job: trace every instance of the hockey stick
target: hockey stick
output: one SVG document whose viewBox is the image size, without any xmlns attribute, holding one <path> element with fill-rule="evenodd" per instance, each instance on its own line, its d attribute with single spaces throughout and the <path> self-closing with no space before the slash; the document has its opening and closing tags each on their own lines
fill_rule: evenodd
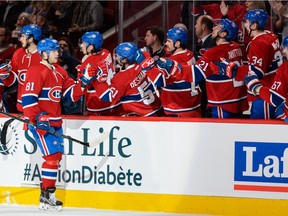
<svg viewBox="0 0 288 216">
<path fill-rule="evenodd" d="M 101 143 L 108 138 L 108 134 L 109 133 L 105 132 L 102 134 L 97 138 L 89 143 L 90 142 L 84 142 L 71 137 L 72 136 L 70 136 L 63 134 L 57 132 L 52 130 L 48 130 L 46 131 L 57 136 L 70 140 L 85 146 L 90 147 L 94 147 L 99 144 Z M 12 116 L 14 115 L 1 111 L 0 112 L 1 114 L 5 115 L 22 122 L 35 127 L 36 129 L 37 127 L 34 123 L 30 122 L 27 120 L 21 118 L 17 116 Z M 6 144 L 5 142 L 4 146 Z"/>
<path fill-rule="evenodd" d="M 12 118 L 8 119 L 8 120 L 4 122 L 3 128 L 2 128 L 0 137 L 1 143 L 2 145 L 6 145 L 6 143 L 7 131 L 10 124 L 16 119 L 13 118 Z M 17 116 L 18 117 L 20 117 L 24 114 L 22 113 Z"/>
</svg>

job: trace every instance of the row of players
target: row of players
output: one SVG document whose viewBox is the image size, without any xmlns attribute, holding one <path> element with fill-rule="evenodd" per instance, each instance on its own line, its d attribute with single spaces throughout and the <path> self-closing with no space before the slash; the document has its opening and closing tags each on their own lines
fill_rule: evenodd
<svg viewBox="0 0 288 216">
<path fill-rule="evenodd" d="M 24 117 L 35 125 L 27 125 L 42 152 L 44 160 L 41 171 L 41 179 L 40 208 L 47 210 L 61 210 L 63 204 L 55 196 L 58 167 L 64 151 L 63 138 L 47 132 L 50 129 L 62 134 L 61 99 L 74 102 L 86 94 L 88 110 L 94 106 L 101 111 L 114 112 L 119 109 L 123 115 L 150 116 L 162 116 L 163 112 L 179 116 L 200 116 L 201 89 L 198 85 L 201 81 L 206 81 L 208 104 L 212 109 L 212 116 L 216 118 L 227 118 L 242 114 L 248 108 L 247 89 L 252 98 L 251 118 L 268 118 L 275 116 L 286 120 L 286 96 L 287 92 L 286 63 L 282 64 L 279 42 L 276 35 L 264 30 L 268 17 L 264 10 L 250 10 L 245 17 L 245 28 L 253 38 L 248 49 L 248 65 L 243 65 L 244 56 L 240 46 L 232 41 L 237 35 L 239 29 L 235 23 L 227 19 L 222 19 L 218 25 L 213 28 L 212 36 L 216 41 L 216 46 L 208 50 L 196 63 L 191 65 L 182 63 L 190 61 L 192 54 L 184 49 L 180 52 L 173 54 L 168 58 L 153 59 L 148 52 L 140 49 L 132 42 L 125 42 L 118 45 L 115 49 L 114 59 L 117 63 L 119 73 L 114 73 L 112 57 L 108 50 L 102 49 L 103 37 L 99 32 L 87 32 L 82 37 L 81 47 L 86 57 L 78 67 L 79 75 L 77 82 L 70 78 L 64 68 L 57 64 L 59 56 L 61 52 L 59 44 L 55 39 L 47 38 L 39 41 L 41 31 L 37 25 L 29 25 L 22 28 L 20 39 L 23 48 L 17 49 L 10 63 L 1 65 L 0 70 L 1 82 L 7 86 L 11 85 L 18 80 L 18 102 L 17 107 L 20 112 L 24 112 Z M 183 48 L 185 41 L 185 30 L 176 27 L 167 32 L 167 44 L 172 43 L 175 49 Z M 287 56 L 288 38 L 284 38 L 284 52 Z M 100 105 L 107 109 L 100 110 Z"/>
<path fill-rule="evenodd" d="M 156 116 L 201 117 L 201 102 L 202 92 L 199 84 L 205 81 L 207 96 L 208 107 L 213 118 L 224 118 L 241 117 L 243 113 L 249 109 L 249 102 L 251 101 L 250 117 L 264 119 L 279 117 L 280 108 L 275 116 L 275 108 L 281 104 L 285 107 L 283 102 L 286 96 L 284 90 L 278 91 L 283 83 L 274 79 L 277 69 L 282 63 L 282 58 L 279 41 L 276 34 L 264 30 L 268 20 L 268 16 L 264 10 L 249 10 L 245 16 L 245 27 L 249 35 L 253 38 L 247 47 L 248 65 L 243 65 L 246 55 L 238 44 L 232 41 L 237 37 L 238 27 L 234 22 L 223 18 L 218 25 L 213 28 L 212 37 L 216 42 L 216 46 L 208 50 L 195 64 L 194 53 L 185 48 L 188 38 L 187 33 L 184 29 L 177 27 L 170 29 L 167 33 L 167 40 L 166 45 L 172 53 L 168 58 L 152 59 L 149 54 L 142 49 L 138 49 L 134 43 L 130 42 L 119 44 L 116 48 L 114 57 L 116 68 L 114 66 L 112 57 L 108 50 L 102 48 L 103 38 L 99 32 L 87 32 L 82 37 L 81 49 L 86 56 L 82 59 L 82 64 L 76 67 L 85 84 L 85 95 L 87 112 L 91 115 Z M 1 64 L 0 75 L 3 85 L 10 86 L 18 81 L 18 90 L 17 107 L 19 111 L 23 113 L 22 101 L 25 73 L 30 66 L 40 61 L 41 57 L 37 51 L 37 43 L 40 34 L 37 25 L 27 25 L 21 31 L 20 41 L 23 46 L 15 52 L 10 64 Z M 262 85 L 272 89 L 265 91 L 259 89 Z M 244 82 L 248 85 L 248 95 L 247 90 Z M 63 98 L 67 99 L 64 91 Z M 54 95 L 48 93 L 49 97 Z"/>
</svg>

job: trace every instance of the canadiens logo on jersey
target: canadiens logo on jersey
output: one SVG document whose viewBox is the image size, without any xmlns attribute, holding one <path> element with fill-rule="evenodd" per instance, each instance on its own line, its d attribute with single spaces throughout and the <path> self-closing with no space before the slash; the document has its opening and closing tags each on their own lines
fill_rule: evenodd
<svg viewBox="0 0 288 216">
<path fill-rule="evenodd" d="M 26 69 L 24 70 L 19 70 L 18 73 L 18 82 L 23 85 L 24 85 L 25 80 L 26 78 L 26 74 L 27 70 Z"/>
<path fill-rule="evenodd" d="M 51 101 L 56 102 L 60 102 L 62 93 L 62 87 L 60 86 L 56 86 L 52 88 L 51 88 L 48 93 L 48 97 Z"/>
</svg>

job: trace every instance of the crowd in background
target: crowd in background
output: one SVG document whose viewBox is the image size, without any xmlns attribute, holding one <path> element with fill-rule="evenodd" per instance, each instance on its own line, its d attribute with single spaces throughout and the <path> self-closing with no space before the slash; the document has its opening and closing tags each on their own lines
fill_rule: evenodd
<svg viewBox="0 0 288 216">
<path fill-rule="evenodd" d="M 91 61 L 90 55 L 104 55 L 108 58 L 103 59 L 95 58 L 95 65 L 106 73 L 105 79 L 99 80 L 99 73 L 96 78 L 90 74 L 86 88 L 87 94 L 77 102 L 62 102 L 62 114 L 69 114 L 135 116 L 156 116 L 234 118 L 244 118 L 249 117 L 255 107 L 250 103 L 251 88 L 247 90 L 248 78 L 227 77 L 226 71 L 230 61 L 240 61 L 238 72 L 242 66 L 249 64 L 249 53 L 247 49 L 254 37 L 249 34 L 242 23 L 248 11 L 260 9 L 268 13 L 267 24 L 259 29 L 272 31 L 279 42 L 279 50 L 283 40 L 288 34 L 288 5 L 286 1 L 262 1 L 242 0 L 238 1 L 183 1 L 181 23 L 176 24 L 165 33 L 158 25 L 147 28 L 145 39 L 146 45 L 140 52 L 133 42 L 119 46 L 118 65 L 113 65 L 116 60 L 106 60 L 113 57 L 103 46 L 102 32 L 113 24 L 107 23 L 104 15 L 105 1 L 0 1 L 0 63 L 7 63 L 11 60 L 15 50 L 20 48 L 19 36 L 23 27 L 35 23 L 41 30 L 40 40 L 48 37 L 56 39 L 64 52 L 59 58 L 58 64 L 62 66 L 75 81 L 79 78 L 79 71 L 84 70 Z M 144 95 L 137 99 L 134 93 L 121 92 L 114 101 L 112 89 L 120 86 L 119 83 L 129 83 L 128 71 L 121 78 L 122 72 L 134 64 L 140 66 L 151 85 L 146 83 L 144 94 L 153 87 L 153 92 L 150 96 Z M 10 86 L 0 85 L 3 89 L 2 98 L 8 112 L 19 112 L 16 107 L 17 99 L 17 83 Z M 276 118 L 273 112 L 276 108 L 274 103 L 269 109 L 270 114 L 254 117 L 266 119 Z M 239 49 L 242 51 L 241 58 L 233 59 L 228 59 L 229 52 Z M 220 46 L 228 43 L 233 49 L 220 53 Z M 143 61 L 146 65 L 150 56 L 153 60 L 153 66 L 145 67 Z M 133 53 L 133 58 L 123 52 L 127 48 Z M 262 84 L 267 87 L 273 84 L 273 76 L 269 82 Z M 221 56 L 226 58 L 226 67 L 221 64 Z M 276 70 L 282 63 L 282 56 L 276 56 L 279 57 Z M 173 67 L 177 67 L 178 74 L 170 74 Z M 159 74 L 158 69 L 168 71 L 168 75 Z M 234 86 L 224 87 L 223 82 L 228 82 Z M 96 36 L 100 41 L 93 41 L 90 37 Z M 212 47 L 217 58 L 212 58 Z M 210 62 L 214 62 L 214 68 L 210 69 Z M 215 30 L 218 25 L 226 28 Z M 163 59 L 156 63 L 161 58 L 168 58 L 164 64 Z M 132 100 L 134 104 L 127 109 L 127 104 L 131 104 Z M 85 49 L 81 44 L 86 39 Z M 221 31 L 227 32 L 221 38 Z M 145 107 L 136 104 L 140 101 Z M 191 77 L 183 74 L 195 74 Z M 106 67 L 101 66 L 105 61 Z M 234 99 L 233 93 L 238 95 Z M 265 70 L 258 73 L 267 73 Z M 259 81 L 263 78 L 258 76 Z M 91 44 L 93 49 L 89 50 Z M 274 51 L 271 55 L 276 55 Z"/>
</svg>

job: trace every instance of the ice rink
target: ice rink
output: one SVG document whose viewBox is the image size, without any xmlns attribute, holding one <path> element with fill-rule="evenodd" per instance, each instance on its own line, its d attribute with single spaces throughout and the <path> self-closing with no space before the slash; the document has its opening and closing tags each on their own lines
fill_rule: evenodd
<svg viewBox="0 0 288 216">
<path fill-rule="evenodd" d="M 64 207 L 62 211 L 56 212 L 39 210 L 37 206 L 12 205 L 9 205 L 4 204 L 0 205 L 0 215 L 3 216 L 19 216 L 17 215 L 26 216 L 44 216 L 48 215 L 67 216 L 77 216 L 81 215 L 90 216 L 162 216 L 160 215 L 167 216 L 195 216 L 200 214 L 186 214 L 164 213 L 159 213 L 143 212 L 121 211 L 98 210 L 94 209 L 90 209 L 70 208 L 66 208 Z"/>
</svg>

